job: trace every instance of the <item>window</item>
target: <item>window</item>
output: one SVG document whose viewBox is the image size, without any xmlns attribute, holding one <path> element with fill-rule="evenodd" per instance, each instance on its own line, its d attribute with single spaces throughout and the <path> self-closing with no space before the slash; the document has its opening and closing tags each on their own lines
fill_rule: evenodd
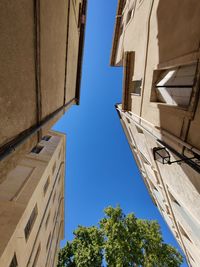
<svg viewBox="0 0 200 267">
<path fill-rule="evenodd" d="M 59 184 L 61 180 L 62 174 L 60 172 L 59 176 L 58 183 Z"/>
<path fill-rule="evenodd" d="M 134 92 L 133 87 L 134 89 L 134 84 L 132 80 L 134 75 L 135 54 L 135 52 L 131 51 L 125 51 L 124 56 L 124 66 L 123 85 L 123 90 L 122 105 L 122 109 L 127 111 L 130 110 L 131 110 L 132 102 L 131 93 L 133 93 Z"/>
<path fill-rule="evenodd" d="M 46 135 L 42 137 L 42 140 L 47 141 L 49 141 L 51 137 L 50 135 Z"/>
<path fill-rule="evenodd" d="M 47 228 L 50 216 L 50 211 L 49 211 L 45 224 L 45 228 Z"/>
<path fill-rule="evenodd" d="M 24 230 L 26 240 L 27 240 L 30 234 L 32 228 L 36 219 L 38 212 L 37 204 L 36 204 L 32 212 L 28 221 Z"/>
<path fill-rule="evenodd" d="M 51 236 L 51 232 L 50 232 L 47 242 L 46 246 L 46 250 L 48 250 L 50 244 Z"/>
<path fill-rule="evenodd" d="M 45 183 L 44 188 L 43 186 L 44 197 L 46 193 L 49 185 L 50 183 L 50 177 L 48 177 L 46 182 Z"/>
<path fill-rule="evenodd" d="M 130 86 L 130 92 L 134 94 L 135 95 L 141 95 L 141 91 L 142 79 L 138 80 L 131 81 Z"/>
<path fill-rule="evenodd" d="M 155 93 L 154 98 L 156 98 L 156 102 L 166 103 L 166 104 L 184 107 L 186 107 L 190 104 L 190 100 L 192 92 L 192 89 L 194 85 L 194 81 L 196 70 L 196 64 L 191 64 L 193 65 L 189 65 L 177 67 L 172 69 L 164 70 L 154 75 L 157 76 L 157 80 L 155 82 Z"/>
<path fill-rule="evenodd" d="M 58 157 L 60 159 L 62 153 L 62 149 L 60 149 Z"/>
<path fill-rule="evenodd" d="M 175 203 L 176 205 L 181 206 L 179 203 L 171 193 L 172 192 L 168 191 L 171 201 Z"/>
<path fill-rule="evenodd" d="M 141 128 L 135 125 L 136 129 L 138 133 L 143 134 L 143 132 Z"/>
<path fill-rule="evenodd" d="M 38 145 L 34 147 L 31 151 L 31 153 L 39 154 L 43 148 L 43 146 Z"/>
<path fill-rule="evenodd" d="M 54 218 L 53 219 L 53 223 L 55 223 L 57 215 L 57 212 L 55 210 Z"/>
<path fill-rule="evenodd" d="M 127 25 L 130 20 L 132 15 L 133 9 L 130 9 L 128 12 L 126 20 L 126 23 Z"/>
<path fill-rule="evenodd" d="M 41 245 L 39 244 L 36 254 L 34 260 L 32 267 L 37 267 L 37 264 L 40 252 L 41 248 Z"/>
<path fill-rule="evenodd" d="M 53 203 L 54 203 L 56 196 L 56 190 L 53 197 Z"/>
<path fill-rule="evenodd" d="M 14 254 L 14 257 L 13 257 L 11 262 L 9 266 L 10 267 L 17 267 L 18 266 L 17 257 L 16 259 L 16 254 Z"/>
<path fill-rule="evenodd" d="M 181 225 L 179 223 L 179 227 L 181 234 L 191 242 L 193 242 L 191 240 Z"/>
<path fill-rule="evenodd" d="M 56 167 L 56 162 L 55 162 L 52 169 L 52 174 L 54 174 Z"/>
</svg>

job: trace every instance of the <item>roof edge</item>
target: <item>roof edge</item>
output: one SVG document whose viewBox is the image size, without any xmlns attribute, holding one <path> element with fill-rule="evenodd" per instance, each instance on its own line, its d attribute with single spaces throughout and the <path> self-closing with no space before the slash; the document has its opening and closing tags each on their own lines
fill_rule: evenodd
<svg viewBox="0 0 200 267">
<path fill-rule="evenodd" d="M 80 103 L 80 91 L 81 85 L 82 71 L 83 57 L 85 38 L 85 30 L 86 24 L 87 6 L 87 0 L 83 0 L 82 5 L 81 23 L 80 30 L 79 44 L 78 53 L 77 73 L 76 80 L 76 90 L 75 95 L 76 101 L 76 105 L 79 105 Z"/>
<path fill-rule="evenodd" d="M 114 33 L 113 38 L 111 52 L 110 62 L 110 66 L 114 66 L 116 65 L 115 62 L 117 49 L 119 37 L 119 33 L 121 22 L 121 18 L 124 5 L 125 1 L 126 0 L 118 0 L 117 14 L 116 17 L 114 29 Z"/>
</svg>

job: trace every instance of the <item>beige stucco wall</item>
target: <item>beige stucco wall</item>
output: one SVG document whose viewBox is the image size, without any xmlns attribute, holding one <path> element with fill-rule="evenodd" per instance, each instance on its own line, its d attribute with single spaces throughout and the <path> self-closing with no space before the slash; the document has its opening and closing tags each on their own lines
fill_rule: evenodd
<svg viewBox="0 0 200 267">
<path fill-rule="evenodd" d="M 3 144 L 24 130 L 36 123 L 36 107 L 35 102 L 36 98 L 35 85 L 34 34 L 34 23 L 33 16 L 34 12 L 33 7 L 33 1 L 20 0 L 18 1 L 1 1 L 0 6 L 0 29 L 1 33 L 0 40 L 0 48 L 1 52 L 0 59 L 0 119 L 0 144 Z"/>
<path fill-rule="evenodd" d="M 123 27 L 123 42 L 119 37 L 118 46 L 116 53 L 116 66 L 121 62 L 125 51 L 132 51 L 135 53 L 134 60 L 134 68 L 132 80 L 137 80 L 142 79 L 142 85 L 141 96 L 132 94 L 128 97 L 131 99 L 131 111 L 135 114 L 143 118 L 156 126 L 168 131 L 179 138 L 183 127 L 185 127 L 183 119 L 190 120 L 190 123 L 187 135 L 185 132 L 185 137 L 190 144 L 198 148 L 200 147 L 198 126 L 199 112 L 199 107 L 196 113 L 192 115 L 188 110 L 173 106 L 173 107 L 165 104 L 152 102 L 150 100 L 152 92 L 154 71 L 159 69 L 197 62 L 199 55 L 199 51 L 200 31 L 198 26 L 200 22 L 199 17 L 200 5 L 199 1 L 193 0 L 193 4 L 187 1 L 171 1 L 166 4 L 164 0 L 148 1 L 136 1 L 136 5 L 134 0 L 128 0 L 126 3 L 121 19 Z M 135 6 L 130 22 L 126 23 L 129 10 L 133 6 Z M 192 121 L 191 116 L 195 116 Z"/>
<path fill-rule="evenodd" d="M 156 101 L 153 89 L 159 74 L 162 70 L 185 65 L 197 62 L 200 57 L 199 48 L 200 34 L 199 23 L 200 2 L 196 0 L 189 1 L 169 1 L 159 0 L 149 1 L 145 0 L 141 1 L 127 0 L 124 9 L 121 14 L 121 34 L 118 40 L 118 45 L 113 45 L 112 57 L 114 57 L 116 66 L 124 64 L 124 86 L 123 91 L 126 96 L 121 100 L 131 102 L 126 111 L 122 109 L 123 105 L 117 105 L 117 109 L 120 114 L 120 119 L 135 159 L 145 183 L 149 191 L 153 201 L 157 206 L 186 255 L 189 264 L 196 267 L 200 265 L 200 238 L 198 234 L 200 230 L 200 174 L 185 163 L 168 165 L 160 164 L 154 160 L 152 151 L 153 147 L 162 146 L 157 140 L 163 141 L 181 154 L 184 150 L 188 152 L 186 147 L 194 147 L 198 153 L 200 146 L 200 128 L 199 124 L 200 114 L 198 93 L 199 87 L 197 81 L 193 87 L 193 96 L 188 107 L 174 106 Z M 131 85 L 125 81 L 127 75 L 132 76 L 132 81 L 142 79 L 141 93 L 137 95 L 130 92 Z M 131 67 L 127 69 L 125 58 L 125 52 L 134 52 L 133 74 Z M 171 160 L 180 159 L 170 151 Z M 196 82 L 199 78 L 199 69 L 196 73 Z M 133 10 L 129 21 L 130 9 Z M 115 28 L 115 33 L 120 29 Z"/>
<path fill-rule="evenodd" d="M 36 98 L 35 47 L 34 8 L 33 1 L 25 1 L 21 0 L 16 3 L 11 1 L 1 1 L 0 6 L 1 29 L 0 46 L 2 52 L 0 58 L 1 63 L 0 70 L 0 77 L 1 81 L 0 94 L 1 107 L 0 128 L 5 130 L 0 132 L 0 144 L 3 144 L 14 137 L 18 134 L 36 123 L 37 112 Z M 54 1 L 41 0 L 40 5 L 40 72 L 41 84 L 42 118 L 51 113 L 55 110 L 63 105 L 64 101 L 65 62 L 67 58 L 68 70 L 68 75 L 66 94 L 68 101 L 75 97 L 76 75 L 78 56 L 79 32 L 77 22 L 79 9 L 75 6 L 74 1 L 70 0 L 70 16 L 69 25 L 67 24 L 68 20 L 68 11 L 69 1 L 64 0 Z M 69 27 L 69 46 L 66 57 L 66 43 L 67 27 Z M 77 0 L 76 6 L 82 2 Z"/>
<path fill-rule="evenodd" d="M 65 71 L 66 49 L 66 41 L 68 14 L 68 1 L 62 0 L 57 1 L 49 0 L 40 1 L 41 23 L 41 74 L 42 110 L 42 118 L 49 114 L 54 110 L 58 109 L 64 102 L 64 87 Z M 72 28 L 72 32 L 77 29 Z M 70 99 L 74 97 L 72 96 Z"/>
<path fill-rule="evenodd" d="M 164 165 L 154 160 L 152 151 L 153 147 L 157 147 L 159 144 L 157 140 L 160 136 L 160 132 L 153 129 L 149 126 L 141 125 L 137 117 L 121 110 L 121 106 L 118 104 L 118 109 L 120 113 L 122 125 L 127 137 L 135 159 L 150 193 L 154 202 L 157 206 L 178 242 L 187 256 L 190 266 L 199 266 L 200 262 L 199 254 L 200 250 L 200 199 L 199 188 L 200 190 L 200 185 L 199 181 L 200 175 L 186 164 L 182 164 Z M 187 237 L 180 231 L 180 225 L 184 230 L 187 236 Z M 171 153 L 171 160 L 179 159 Z M 173 199 L 175 199 L 179 204 L 177 210 L 177 206 Z M 137 128 L 140 128 L 140 132 L 138 132 Z"/>
<path fill-rule="evenodd" d="M 36 266 L 40 267 L 49 266 L 55 267 L 56 254 L 60 239 L 63 238 L 64 221 L 64 211 L 63 207 L 64 203 L 64 182 L 65 160 L 65 136 L 55 132 L 50 132 L 51 138 L 49 141 L 41 141 L 39 144 L 44 147 L 39 154 L 29 153 L 21 160 L 16 168 L 9 173 L 4 181 L 0 186 L 0 230 L 1 234 L 0 247 L 0 266 L 5 267 L 9 265 L 15 253 L 19 266 L 32 266 L 39 246 L 40 250 Z M 28 238 L 26 241 L 24 230 L 33 209 L 37 203 L 38 213 Z M 44 185 L 49 178 L 49 184 L 46 192 L 44 195 Z M 50 232 L 51 236 L 48 248 L 47 243 Z M 49 214 L 48 224 L 46 228 L 46 222 Z"/>
<path fill-rule="evenodd" d="M 65 111 L 73 104 L 79 101 L 75 99 L 77 96 L 77 74 L 80 80 L 81 70 L 77 71 L 77 65 L 80 55 L 78 46 L 83 47 L 82 40 L 80 43 L 80 29 L 78 23 L 79 15 L 79 4 L 82 5 L 83 1 L 66 0 L 50 1 L 45 0 L 37 1 L 28 0 L 10 1 L 3 0 L 0 4 L 0 48 L 1 50 L 0 59 L 0 150 L 5 150 L 3 146 L 16 139 L 25 131 L 29 131 L 31 127 L 36 127 L 42 120 L 67 103 L 69 104 Z M 20 155 L 30 150 L 45 132 L 49 130 L 52 126 L 64 112 L 64 110 L 55 117 L 49 121 L 39 135 L 35 134 L 34 138 L 28 140 L 25 144 L 18 147 L 12 156 L 0 163 L 0 178 L 4 174 L 6 169 L 16 165 L 16 162 Z M 86 22 L 80 17 L 83 28 Z M 35 139 L 32 143 L 29 141 Z"/>
</svg>

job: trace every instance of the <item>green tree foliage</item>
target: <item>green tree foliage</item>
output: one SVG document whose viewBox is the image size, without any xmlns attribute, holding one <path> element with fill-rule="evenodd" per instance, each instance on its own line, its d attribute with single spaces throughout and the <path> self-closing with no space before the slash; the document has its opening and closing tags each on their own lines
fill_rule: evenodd
<svg viewBox="0 0 200 267">
<path fill-rule="evenodd" d="M 72 244 L 68 242 L 67 243 L 64 248 L 59 251 L 58 258 L 58 266 L 67 267 L 76 267 L 74 260 L 74 254 L 72 248 Z"/>
<path fill-rule="evenodd" d="M 71 243 L 68 242 L 64 248 L 59 251 L 58 267 L 102 267 L 104 258 L 108 267 L 137 267 L 141 266 L 148 267 L 177 267 L 181 265 L 182 261 L 182 257 L 176 249 L 169 245 L 164 243 L 162 237 L 159 225 L 156 221 L 152 221 L 137 219 L 132 213 L 125 216 L 120 207 L 108 207 L 104 210 L 105 216 L 99 223 L 99 227 L 85 227 L 79 226 L 77 230 L 74 232 L 75 238 Z"/>
<path fill-rule="evenodd" d="M 79 226 L 79 227 L 74 233 L 75 237 L 72 243 L 72 247 L 74 254 L 74 261 L 77 267 L 78 266 L 85 266 L 97 267 L 101 266 L 101 264 L 103 257 L 103 236 L 101 231 L 96 227 L 83 227 Z"/>
</svg>

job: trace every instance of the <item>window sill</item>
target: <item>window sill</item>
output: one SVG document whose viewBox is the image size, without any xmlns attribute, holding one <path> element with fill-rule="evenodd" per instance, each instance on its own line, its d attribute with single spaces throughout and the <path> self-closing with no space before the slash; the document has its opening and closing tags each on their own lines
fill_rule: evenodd
<svg viewBox="0 0 200 267">
<path fill-rule="evenodd" d="M 141 96 L 141 94 L 137 93 L 139 94 L 135 93 L 131 93 L 131 96 Z"/>
</svg>

